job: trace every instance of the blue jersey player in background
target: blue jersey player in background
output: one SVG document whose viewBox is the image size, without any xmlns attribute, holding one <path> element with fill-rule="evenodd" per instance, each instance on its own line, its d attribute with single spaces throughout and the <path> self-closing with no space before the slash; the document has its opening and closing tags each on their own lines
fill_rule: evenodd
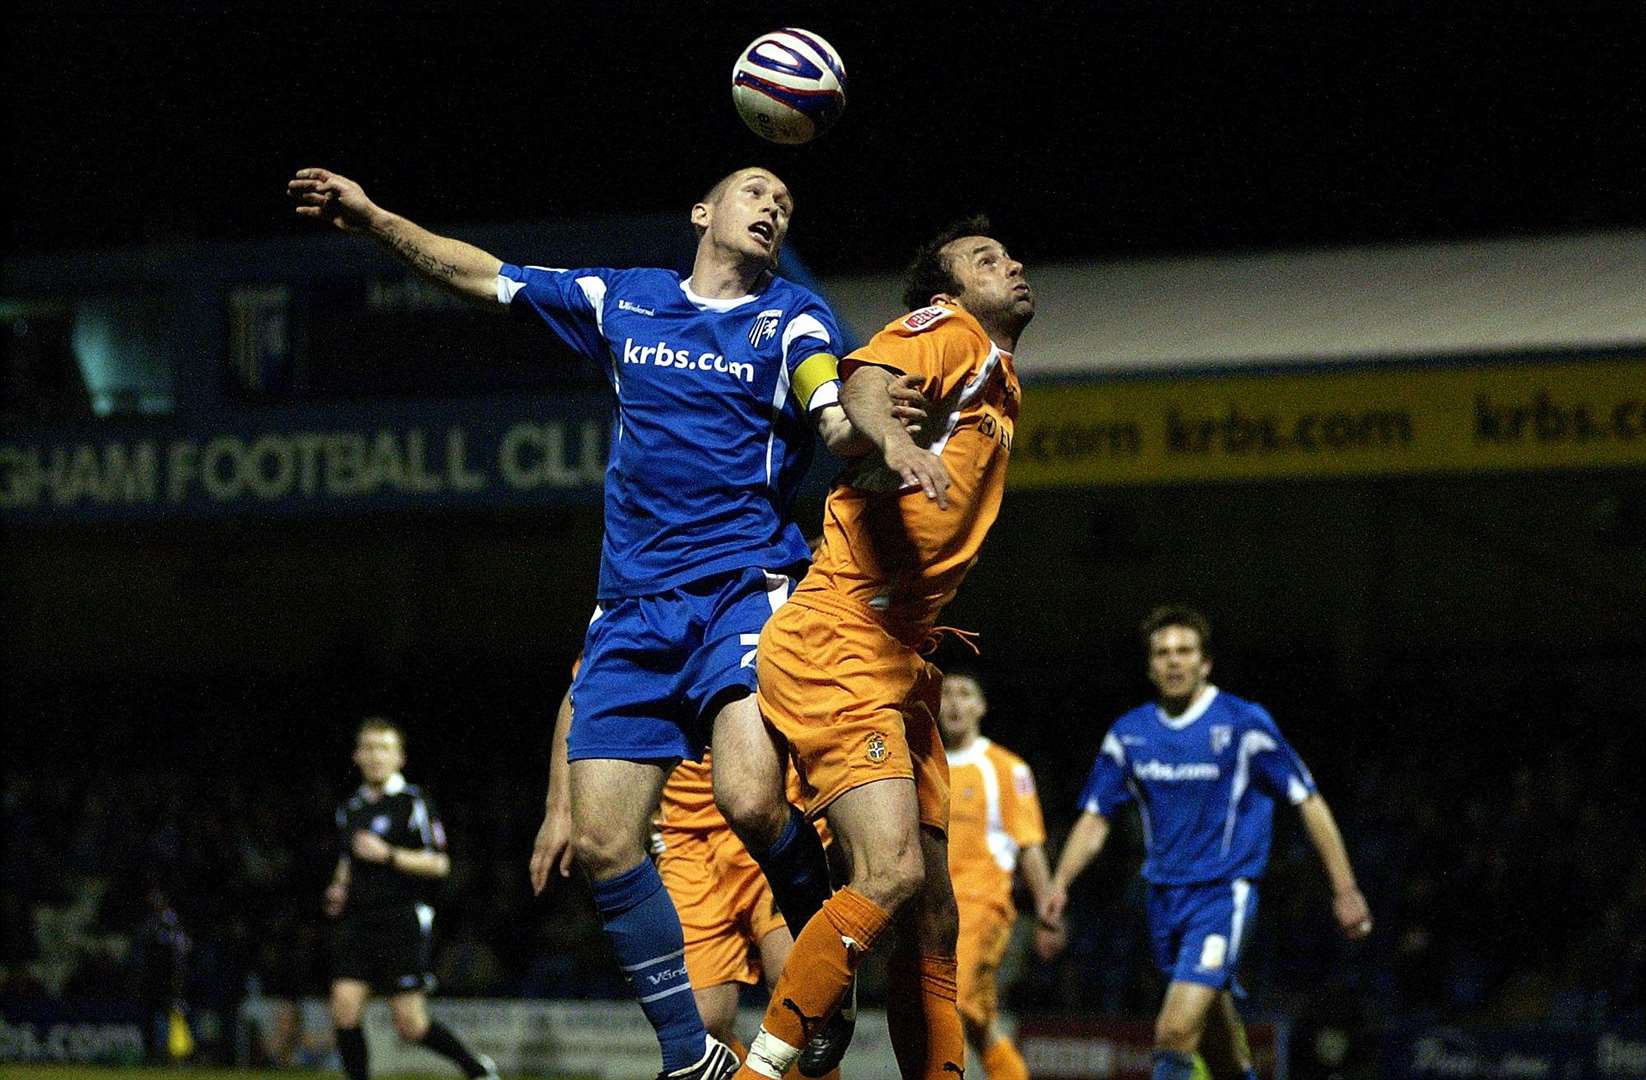
<svg viewBox="0 0 1646 1080">
<path fill-rule="evenodd" d="M 1135 802 L 1142 818 L 1147 854 L 1141 873 L 1149 884 L 1147 915 L 1155 963 L 1170 982 L 1156 1024 L 1153 1080 L 1189 1080 L 1200 1052 L 1215 1080 L 1256 1080 L 1252 1059 L 1236 1004 L 1235 969 L 1257 908 L 1257 886 L 1269 854 L 1275 801 L 1295 806 L 1331 880 L 1334 914 L 1345 936 L 1363 938 L 1373 926 L 1332 813 L 1307 770 L 1265 709 L 1210 685 L 1209 623 L 1192 608 L 1157 608 L 1142 625 L 1150 679 L 1159 690 L 1158 700 L 1124 713 L 1109 730 L 1081 795 L 1081 814 L 1067 840 L 1039 915 L 1054 926 L 1062 919 L 1069 885 L 1103 848 L 1113 814 Z"/>
<path fill-rule="evenodd" d="M 746 167 L 720 180 L 690 211 L 699 241 L 689 278 L 664 269 L 557 269 L 509 264 L 469 243 L 437 235 L 370 202 L 358 183 L 323 169 L 307 168 L 287 183 L 299 213 L 376 240 L 423 276 L 458 295 L 544 322 L 567 346 L 603 367 L 614 394 L 599 592 L 573 694 L 574 718 L 568 741 L 573 851 L 591 883 L 607 937 L 659 1038 L 665 1077 L 718 1078 L 736 1070 L 735 1056 L 705 1032 L 686 978 L 680 922 L 645 846 L 666 775 L 682 757 L 698 758 L 713 734 L 717 800 L 765 870 L 787 921 L 801 926 L 829 895 L 826 862 L 815 832 L 790 806 L 765 794 L 783 790 L 781 777 L 741 774 L 742 763 L 770 760 L 738 749 L 769 736 L 754 703 L 756 642 L 766 618 L 783 603 L 809 549 L 787 513 L 811 454 L 814 429 L 838 455 L 865 453 L 871 444 L 854 431 L 838 403 L 837 360 L 841 337 L 832 314 L 819 296 L 773 273 L 794 205 L 785 184 L 767 169 Z M 899 415 L 912 424 L 922 416 L 917 393 L 905 391 Z"/>
</svg>

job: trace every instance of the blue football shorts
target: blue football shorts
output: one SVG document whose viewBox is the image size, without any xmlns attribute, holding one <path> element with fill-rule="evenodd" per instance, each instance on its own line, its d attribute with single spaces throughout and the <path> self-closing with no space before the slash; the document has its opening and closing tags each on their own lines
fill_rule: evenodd
<svg viewBox="0 0 1646 1080">
<path fill-rule="evenodd" d="M 573 719 L 568 738 L 568 759 L 614 759 L 634 761 L 699 760 L 711 734 L 712 714 L 732 694 L 753 693 L 756 687 L 756 650 L 762 626 L 791 593 L 794 579 L 784 574 L 752 568 L 700 579 L 656 595 L 602 600 L 586 632 L 582 665 L 572 687 Z"/>
<path fill-rule="evenodd" d="M 1157 967 L 1171 980 L 1198 983 L 1244 995 L 1234 976 L 1241 949 L 1251 930 L 1259 896 L 1255 884 L 1244 878 L 1231 881 L 1188 885 L 1150 885 L 1147 912 L 1153 956 Z"/>
</svg>

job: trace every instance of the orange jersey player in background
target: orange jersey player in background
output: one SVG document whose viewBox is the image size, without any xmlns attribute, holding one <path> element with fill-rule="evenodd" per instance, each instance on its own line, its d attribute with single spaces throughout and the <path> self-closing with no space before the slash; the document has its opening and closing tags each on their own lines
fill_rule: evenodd
<svg viewBox="0 0 1646 1080">
<path fill-rule="evenodd" d="M 789 745 L 807 815 L 824 815 L 851 858 L 851 883 L 834 894 L 800 934 L 739 1077 L 779 1078 L 840 1004 L 857 966 L 895 918 L 903 925 L 889 963 L 888 1021 L 902 1076 L 938 1080 L 964 1070 L 964 1037 L 955 1002 L 957 913 L 948 868 L 949 773 L 936 725 L 942 674 L 922 657 L 940 639 L 937 616 L 958 590 L 999 510 L 1020 394 L 1011 354 L 1035 307 L 1021 264 L 1010 257 L 980 218 L 948 228 L 919 252 L 904 297 L 914 309 L 841 362 L 842 402 L 853 424 L 877 446 L 827 496 L 822 542 L 807 577 L 766 624 L 758 644 L 759 705 L 767 722 Z M 889 387 L 901 375 L 913 375 L 930 408 L 919 444 L 893 415 Z"/>
<path fill-rule="evenodd" d="M 710 754 L 702 762 L 682 761 L 673 769 L 663 789 L 651 844 L 663 882 L 679 911 L 685 942 L 685 967 L 707 1030 L 743 1057 L 747 1051 L 735 1032 L 739 987 L 765 981 L 769 990 L 775 984 L 794 942 L 760 869 L 715 806 Z M 568 689 L 557 715 L 546 815 L 536 841 L 530 867 L 534 892 L 542 893 L 552 870 L 570 876 L 570 820 L 564 750 L 572 708 Z M 839 1080 L 836 1069 L 825 1079 Z"/>
<path fill-rule="evenodd" d="M 1031 770 L 1020 757 L 980 734 L 980 726 L 988 705 L 979 680 L 968 673 L 949 671 L 944 677 L 939 724 L 950 772 L 949 866 L 958 908 L 958 1006 L 968 1043 L 982 1057 L 988 1080 L 1028 1080 L 1025 1062 L 1011 1039 L 999 1029 L 996 977 L 1016 919 L 1013 891 L 1015 871 L 1020 870 L 1037 907 L 1049 891 L 1050 869 L 1043 848 L 1045 838 L 1042 815 Z M 1056 932 L 1053 927 L 1041 925 L 1040 936 Z"/>
</svg>

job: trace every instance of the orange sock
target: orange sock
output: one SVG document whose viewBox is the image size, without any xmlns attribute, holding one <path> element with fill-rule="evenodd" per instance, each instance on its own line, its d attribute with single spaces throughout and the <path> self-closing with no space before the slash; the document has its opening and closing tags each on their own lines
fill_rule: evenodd
<svg viewBox="0 0 1646 1080">
<path fill-rule="evenodd" d="M 793 1064 L 796 1056 L 827 1017 L 837 1008 L 862 957 L 871 950 L 889 924 L 890 915 L 860 893 L 846 887 L 835 892 L 799 934 L 775 988 L 761 1028 L 737 1076 L 778 1080 Z"/>
<path fill-rule="evenodd" d="M 957 967 L 955 958 L 913 954 L 912 950 L 900 950 L 889 965 L 887 1016 L 891 1040 L 903 1080 L 954 1080 L 957 1071 L 963 1076 L 965 1049 L 963 1029 L 957 1008 Z"/>
<path fill-rule="evenodd" d="M 1018 1049 L 1010 1039 L 1002 1036 L 990 1044 L 983 1052 L 983 1063 L 988 1080 L 1030 1080 L 1026 1064 Z"/>
<path fill-rule="evenodd" d="M 784 1080 L 808 1080 L 800 1072 L 797 1065 L 789 1070 L 785 1075 Z M 839 1067 L 824 1075 L 818 1080 L 840 1080 L 841 1075 Z"/>
</svg>

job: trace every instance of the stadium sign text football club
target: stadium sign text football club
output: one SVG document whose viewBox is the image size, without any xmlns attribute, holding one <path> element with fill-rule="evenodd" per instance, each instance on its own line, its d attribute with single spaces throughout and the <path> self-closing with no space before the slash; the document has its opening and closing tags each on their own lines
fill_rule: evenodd
<svg viewBox="0 0 1646 1080">
<path fill-rule="evenodd" d="M 606 423 L 587 419 L 520 419 L 507 423 L 393 423 L 359 427 L 141 436 L 63 441 L 0 440 L 0 515 L 18 520 L 232 513 L 283 513 L 416 505 L 489 506 L 597 498 L 605 466 Z"/>
</svg>

